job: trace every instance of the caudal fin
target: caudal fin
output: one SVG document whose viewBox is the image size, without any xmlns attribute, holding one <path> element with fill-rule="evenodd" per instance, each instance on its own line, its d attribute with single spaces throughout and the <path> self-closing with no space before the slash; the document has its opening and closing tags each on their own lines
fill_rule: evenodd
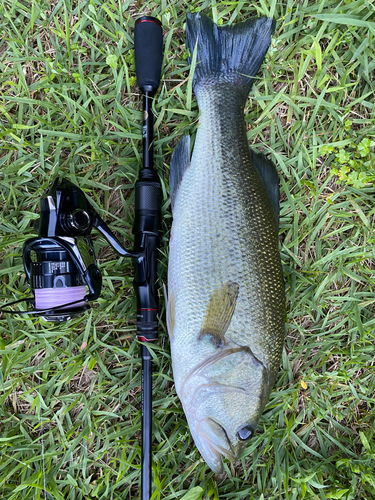
<svg viewBox="0 0 375 500">
<path fill-rule="evenodd" d="M 187 16 L 187 45 L 192 55 L 197 42 L 197 64 L 195 70 L 193 82 L 194 90 L 205 82 L 215 80 L 230 81 L 241 86 L 248 94 L 253 83 L 253 79 L 257 73 L 262 63 L 271 42 L 271 37 L 275 28 L 275 21 L 269 17 L 253 18 L 241 23 L 232 26 L 218 27 L 205 13 L 189 14 Z"/>
</svg>

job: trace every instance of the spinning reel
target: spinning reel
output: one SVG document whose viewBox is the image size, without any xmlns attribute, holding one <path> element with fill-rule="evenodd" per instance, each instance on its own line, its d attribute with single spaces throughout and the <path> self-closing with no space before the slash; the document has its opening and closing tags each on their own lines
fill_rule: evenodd
<svg viewBox="0 0 375 500">
<path fill-rule="evenodd" d="M 136 199 L 143 198 L 142 193 L 154 198 L 154 210 L 143 210 L 140 203 L 136 204 L 136 215 L 133 231 L 135 235 L 137 249 L 132 251 L 125 249 L 106 224 L 95 211 L 81 189 L 66 180 L 60 181 L 56 180 L 41 198 L 41 215 L 34 225 L 35 232 L 39 235 L 26 241 L 23 248 L 23 262 L 27 280 L 34 297 L 14 302 L 10 305 L 26 300 L 33 306 L 33 311 L 16 311 L 0 308 L 0 312 L 40 315 L 48 321 L 65 321 L 87 310 L 90 302 L 96 300 L 101 293 L 102 275 L 96 263 L 91 233 L 94 227 L 99 231 L 118 254 L 136 259 L 137 264 L 134 286 L 136 290 L 139 309 L 137 334 L 143 335 L 143 340 L 154 340 L 157 331 L 156 312 L 158 303 L 155 289 L 156 269 L 152 262 L 156 259 L 155 250 L 160 239 L 159 232 L 160 217 L 158 207 L 159 187 L 156 182 L 137 182 L 136 187 Z"/>
</svg>

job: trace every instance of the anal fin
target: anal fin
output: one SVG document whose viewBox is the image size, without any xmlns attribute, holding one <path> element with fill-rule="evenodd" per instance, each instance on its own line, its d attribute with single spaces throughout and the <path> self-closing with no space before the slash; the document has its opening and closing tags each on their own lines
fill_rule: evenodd
<svg viewBox="0 0 375 500">
<path fill-rule="evenodd" d="M 172 155 L 170 165 L 170 173 L 169 182 L 171 199 L 172 211 L 173 209 L 176 196 L 182 179 L 185 171 L 190 165 L 190 135 L 184 135 L 179 142 L 175 148 Z"/>
</svg>

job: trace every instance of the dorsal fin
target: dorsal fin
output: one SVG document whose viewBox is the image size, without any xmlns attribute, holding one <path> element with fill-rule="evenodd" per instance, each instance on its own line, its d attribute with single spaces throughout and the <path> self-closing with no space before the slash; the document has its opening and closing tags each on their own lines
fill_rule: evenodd
<svg viewBox="0 0 375 500">
<path fill-rule="evenodd" d="M 276 226 L 278 231 L 279 225 L 279 201 L 280 197 L 279 182 L 279 177 L 275 166 L 273 162 L 265 157 L 263 154 L 254 152 L 250 147 L 251 162 L 252 160 L 253 165 L 259 174 L 263 182 L 271 203 L 275 217 Z"/>
</svg>

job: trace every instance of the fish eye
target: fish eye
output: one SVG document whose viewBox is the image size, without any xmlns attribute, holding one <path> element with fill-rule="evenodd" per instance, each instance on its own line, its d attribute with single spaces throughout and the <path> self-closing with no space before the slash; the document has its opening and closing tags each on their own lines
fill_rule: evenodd
<svg viewBox="0 0 375 500">
<path fill-rule="evenodd" d="M 238 438 L 242 441 L 246 441 L 250 439 L 254 432 L 253 428 L 249 425 L 246 425 L 240 429 L 237 433 Z"/>
</svg>

